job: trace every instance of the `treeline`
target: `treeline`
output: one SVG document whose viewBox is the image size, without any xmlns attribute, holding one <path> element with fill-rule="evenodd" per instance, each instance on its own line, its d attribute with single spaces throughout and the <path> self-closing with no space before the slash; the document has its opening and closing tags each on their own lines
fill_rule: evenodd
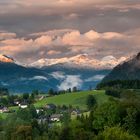
<svg viewBox="0 0 140 140">
<path fill-rule="evenodd" d="M 70 88 L 66 90 L 62 90 L 58 91 L 53 90 L 52 88 L 47 91 L 49 92 L 42 92 L 38 90 L 34 90 L 30 93 L 25 93 L 17 95 L 10 94 L 7 88 L 5 88 L 1 87 L 0 90 L 0 106 L 4 106 L 9 107 L 7 106 L 12 106 L 16 105 L 15 102 L 17 102 L 17 101 L 21 103 L 31 104 L 35 102 L 37 99 L 38 98 L 43 95 L 44 96 L 45 94 L 48 98 L 48 96 L 53 96 L 63 94 L 74 92 L 78 92 L 79 90 L 78 91 L 77 87 L 73 87 L 72 89 Z"/>
<path fill-rule="evenodd" d="M 109 88 L 111 89 L 107 89 L 105 92 L 106 95 L 112 96 L 118 98 L 122 97 L 121 96 L 121 90 L 116 90 L 118 89 Z"/>
<path fill-rule="evenodd" d="M 66 90 L 60 90 L 56 91 L 52 88 L 49 89 L 47 93 L 47 94 L 51 96 L 63 94 L 68 93 L 81 91 L 76 87 L 72 87 L 74 88 L 69 88 Z"/>
<path fill-rule="evenodd" d="M 123 89 L 140 89 L 140 80 L 113 80 L 115 81 L 103 82 L 99 83 L 96 88 L 99 89 L 106 89 L 110 88 Z"/>
<path fill-rule="evenodd" d="M 9 92 L 7 88 L 1 87 L 0 88 L 0 96 L 10 95 L 9 94 Z"/>
</svg>

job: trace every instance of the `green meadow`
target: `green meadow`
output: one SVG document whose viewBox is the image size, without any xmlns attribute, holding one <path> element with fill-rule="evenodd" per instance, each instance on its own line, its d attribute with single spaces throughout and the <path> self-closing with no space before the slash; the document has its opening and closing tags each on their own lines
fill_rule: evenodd
<svg viewBox="0 0 140 140">
<path fill-rule="evenodd" d="M 110 96 L 105 95 L 105 91 L 102 90 L 98 91 L 95 90 L 91 91 L 85 91 L 73 93 L 68 93 L 55 96 L 45 98 L 40 101 L 39 101 L 35 103 L 35 107 L 37 107 L 37 108 L 45 106 L 46 104 L 50 104 L 51 103 L 57 105 L 65 105 L 67 106 L 72 105 L 73 107 L 77 107 L 77 106 L 81 109 L 86 109 L 86 100 L 89 94 L 90 95 L 94 95 L 94 97 L 95 97 L 98 104 L 101 104 L 107 101 L 109 97 Z"/>
</svg>

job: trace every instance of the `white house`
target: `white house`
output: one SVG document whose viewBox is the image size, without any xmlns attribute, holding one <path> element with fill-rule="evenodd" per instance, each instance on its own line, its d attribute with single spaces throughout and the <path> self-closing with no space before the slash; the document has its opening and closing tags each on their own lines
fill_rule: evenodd
<svg viewBox="0 0 140 140">
<path fill-rule="evenodd" d="M 19 104 L 19 108 L 20 107 L 23 109 L 28 107 L 28 105 L 23 103 Z"/>
</svg>

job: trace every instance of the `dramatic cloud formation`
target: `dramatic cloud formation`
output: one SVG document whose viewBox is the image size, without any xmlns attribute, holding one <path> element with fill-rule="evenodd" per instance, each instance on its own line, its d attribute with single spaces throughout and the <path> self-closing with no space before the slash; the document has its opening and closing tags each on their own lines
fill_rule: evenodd
<svg viewBox="0 0 140 140">
<path fill-rule="evenodd" d="M 140 51 L 140 39 L 139 41 L 140 30 L 134 30 L 127 32 L 122 33 L 112 32 L 108 32 L 100 33 L 93 30 L 91 30 L 85 33 L 80 33 L 80 31 L 76 30 L 70 30 L 67 29 L 63 30 L 57 30 L 31 34 L 33 35 L 27 35 L 30 37 L 26 38 L 19 38 L 15 36 L 14 35 L 13 37 L 14 33 L 7 33 L 7 36 L 5 34 L 5 39 L 1 40 L 0 43 L 0 53 L 3 53 L 12 56 L 18 60 L 24 63 L 29 63 L 42 58 L 57 58 L 74 56 L 74 55 L 86 53 L 98 59 L 100 59 L 106 56 L 108 56 L 112 55 L 119 58 L 123 56 L 127 57 L 129 53 L 129 55 L 131 55 L 139 51 Z M 113 59 L 109 57 L 108 59 Z"/>
<path fill-rule="evenodd" d="M 58 58 L 67 56 L 68 57 L 83 53 L 87 53 L 93 57 L 100 59 L 103 57 L 111 55 L 117 58 L 129 56 L 139 51 L 140 51 L 140 38 L 139 40 L 140 32 L 140 1 L 138 0 L 86 0 L 41 0 L 37 1 L 31 0 L 0 0 L 0 52 L 11 56 L 24 63 L 29 63 L 41 58 Z"/>
<path fill-rule="evenodd" d="M 31 0 L 23 0 L 25 1 L 17 0 L 0 0 L 0 29 L 2 29 L 15 32 L 19 34 L 22 34 L 41 31 L 46 30 L 71 28 L 81 30 L 79 31 L 85 32 L 93 28 L 97 30 L 102 32 L 111 31 L 119 31 L 119 32 L 128 30 L 130 28 L 138 28 L 140 21 L 139 17 L 140 13 L 140 1 L 138 0 L 81 0 L 41 0 L 37 1 Z"/>
</svg>

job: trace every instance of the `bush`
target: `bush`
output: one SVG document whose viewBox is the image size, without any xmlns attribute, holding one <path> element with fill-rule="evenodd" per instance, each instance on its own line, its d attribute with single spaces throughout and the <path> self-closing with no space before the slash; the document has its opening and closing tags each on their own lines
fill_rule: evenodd
<svg viewBox="0 0 140 140">
<path fill-rule="evenodd" d="M 129 134 L 129 133 L 125 131 L 121 128 L 117 126 L 118 127 L 113 127 L 107 128 L 96 137 L 95 140 L 139 140 L 139 138 L 137 136 Z"/>
</svg>

